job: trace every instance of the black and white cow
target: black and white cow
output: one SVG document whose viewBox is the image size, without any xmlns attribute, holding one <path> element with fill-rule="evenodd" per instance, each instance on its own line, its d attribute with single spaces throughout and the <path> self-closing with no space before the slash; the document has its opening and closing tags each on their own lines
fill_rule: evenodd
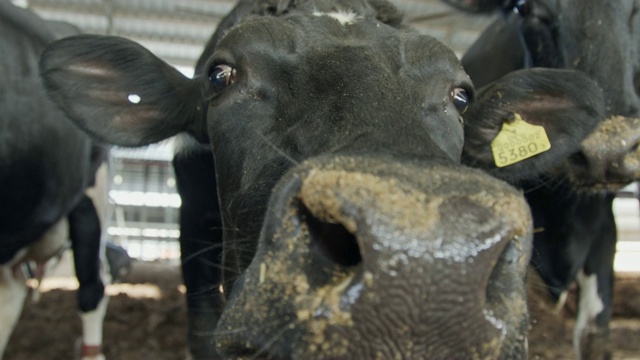
<svg viewBox="0 0 640 360">
<path fill-rule="evenodd" d="M 580 143 L 604 115 L 602 95 L 596 83 L 576 71 L 542 69 L 517 71 L 476 92 L 454 53 L 433 38 L 402 28 L 400 13 L 387 1 L 292 1 L 248 0 L 240 2 L 203 56 L 206 62 L 194 79 L 188 79 L 136 43 L 119 37 L 75 36 L 51 44 L 41 59 L 41 74 L 52 99 L 85 131 L 104 141 L 125 146 L 145 145 L 184 131 L 211 144 L 215 160 L 217 185 L 224 227 L 223 280 L 226 304 L 210 342 L 222 357 L 287 358 L 525 358 L 527 319 L 524 276 L 529 259 L 532 233 L 531 215 L 521 193 L 500 180 L 461 164 L 464 139 L 463 122 L 481 118 L 485 127 L 475 136 L 488 142 L 515 115 L 544 127 L 552 148 L 523 162 L 527 167 L 506 167 L 493 175 L 514 181 L 541 175 L 578 150 Z"/>
<path fill-rule="evenodd" d="M 101 233 L 100 220 L 93 200 L 84 192 L 100 178 L 96 173 L 105 156 L 104 148 L 95 145 L 47 98 L 38 73 L 38 59 L 47 44 L 63 35 L 78 34 L 70 25 L 43 21 L 32 13 L 14 6 L 10 1 L 2 0 L 0 4 L 0 107 L 0 214 L 0 294 L 2 325 L 0 329 L 0 358 L 3 353 L 10 335 L 19 317 L 27 292 L 25 281 L 17 270 L 26 262 L 35 261 L 41 269 L 45 262 L 64 248 L 67 241 L 71 238 L 77 277 L 79 281 L 78 300 L 83 322 L 83 356 L 88 359 L 100 357 L 102 322 L 107 302 L 104 296 L 104 282 L 101 278 L 101 269 L 108 270 L 99 260 L 101 249 Z"/>
<path fill-rule="evenodd" d="M 532 262 L 546 283 L 552 296 L 562 305 L 570 286 L 577 281 L 579 288 L 578 312 L 574 333 L 574 346 L 579 358 L 599 359 L 611 357 L 608 341 L 609 323 L 611 316 L 616 230 L 612 204 L 617 189 L 637 179 L 640 172 L 639 150 L 640 128 L 640 100 L 636 81 L 640 72 L 640 1 L 530 0 L 447 0 L 452 4 L 470 11 L 483 12 L 501 9 L 503 14 L 480 37 L 464 56 L 462 63 L 477 87 L 487 84 L 514 70 L 531 67 L 562 68 L 583 71 L 603 88 L 606 104 L 606 121 L 584 142 L 580 152 L 571 157 L 557 172 L 554 178 L 543 178 L 544 184 L 525 184 L 527 200 L 532 209 L 535 227 L 541 230 L 535 234 Z"/>
</svg>

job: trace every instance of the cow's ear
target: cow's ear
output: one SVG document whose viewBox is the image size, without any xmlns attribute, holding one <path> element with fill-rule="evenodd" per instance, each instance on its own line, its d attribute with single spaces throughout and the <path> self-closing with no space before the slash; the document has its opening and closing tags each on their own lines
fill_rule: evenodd
<svg viewBox="0 0 640 360">
<path fill-rule="evenodd" d="M 198 85 L 136 43 L 119 37 L 87 35 L 79 35 L 54 42 L 47 47 L 40 60 L 40 70 L 44 84 L 51 99 L 80 127 L 101 141 L 124 146 L 139 146 L 159 141 L 183 131 L 199 132 L 193 129 L 202 128 L 204 109 Z"/>
<path fill-rule="evenodd" d="M 482 168 L 497 177 L 512 183 L 537 177 L 545 173 L 579 150 L 581 141 L 588 136 L 604 117 L 604 100 L 602 91 L 598 85 L 579 71 L 537 68 L 513 72 L 480 89 L 472 106 L 464 115 L 465 125 L 465 141 L 463 153 L 463 163 L 475 167 Z"/>
</svg>

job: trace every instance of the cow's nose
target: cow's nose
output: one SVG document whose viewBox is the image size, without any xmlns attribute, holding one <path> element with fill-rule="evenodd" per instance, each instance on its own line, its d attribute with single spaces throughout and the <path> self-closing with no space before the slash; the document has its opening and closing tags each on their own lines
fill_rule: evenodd
<svg viewBox="0 0 640 360">
<path fill-rule="evenodd" d="M 616 189 L 638 179 L 640 175 L 640 119 L 620 116 L 614 116 L 602 122 L 599 126 L 581 145 L 581 151 L 568 159 L 568 172 L 570 179 L 578 185 L 588 188 L 593 187 L 597 190 L 602 187 L 612 190 Z"/>
<path fill-rule="evenodd" d="M 509 347 L 514 354 L 524 346 L 523 329 L 526 317 L 523 283 L 530 245 L 530 214 L 522 196 L 504 184 L 478 172 L 441 166 L 429 168 L 371 163 L 360 160 L 339 167 L 323 164 L 311 166 L 290 175 L 273 194 L 258 251 L 244 278 L 237 287 L 219 329 L 231 332 L 239 318 L 230 314 L 242 314 L 242 322 L 275 326 L 265 318 L 288 319 L 272 330 L 295 329 L 296 337 L 283 337 L 292 347 L 289 352 L 305 358 L 394 358 L 400 354 L 408 357 L 469 358 L 492 358 Z M 219 337 L 223 346 L 265 343 L 263 328 L 259 333 L 248 334 Z M 248 316 L 247 309 L 269 309 L 259 316 Z M 507 346 L 504 341 L 515 333 L 521 335 Z M 313 352 L 323 350 L 323 356 Z"/>
</svg>

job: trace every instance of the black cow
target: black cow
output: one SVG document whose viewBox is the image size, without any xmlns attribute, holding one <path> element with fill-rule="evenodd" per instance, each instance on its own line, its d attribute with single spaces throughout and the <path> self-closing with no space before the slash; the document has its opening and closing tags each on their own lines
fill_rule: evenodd
<svg viewBox="0 0 640 360">
<path fill-rule="evenodd" d="M 64 35 L 77 34 L 77 30 L 66 24 L 47 22 L 29 12 L 12 5 L 10 1 L 1 0 L 0 5 L 0 102 L 0 208 L 0 296 L 2 306 L 2 325 L 0 329 L 0 358 L 4 351 L 9 337 L 20 315 L 27 289 L 25 281 L 16 270 L 25 262 L 35 261 L 39 268 L 62 249 L 66 240 L 71 239 L 77 276 L 80 284 L 78 298 L 84 324 L 83 353 L 87 358 L 100 357 L 102 319 L 106 304 L 99 260 L 101 235 L 100 220 L 93 202 L 84 191 L 96 181 L 96 171 L 105 158 L 104 148 L 95 145 L 47 98 L 38 73 L 38 59 L 45 46 L 50 42 Z"/>
<path fill-rule="evenodd" d="M 109 267 L 109 272 L 112 284 L 113 283 L 121 282 L 131 273 L 133 260 L 129 255 L 126 249 L 112 242 L 108 241 L 105 245 L 105 254 Z"/>
<path fill-rule="evenodd" d="M 541 175 L 579 148 L 579 143 L 604 115 L 602 95 L 596 84 L 578 72 L 563 70 L 526 70 L 509 75 L 476 92 L 453 52 L 434 39 L 403 28 L 398 11 L 387 1 L 322 1 L 292 2 L 253 0 L 240 2 L 215 44 L 205 49 L 206 64 L 193 80 L 184 77 L 136 43 L 119 37 L 77 36 L 53 43 L 41 57 L 41 74 L 52 99 L 83 129 L 99 139 L 125 146 L 144 145 L 184 131 L 212 144 L 224 227 L 223 282 L 227 302 L 212 339 L 223 357 L 306 358 L 525 358 L 527 320 L 524 275 L 529 259 L 531 231 L 530 214 L 522 194 L 498 179 L 460 164 L 464 141 L 463 122 L 482 117 L 485 127 L 477 134 L 488 143 L 504 124 L 516 115 L 545 128 L 552 148 L 526 160 L 528 172 L 509 166 L 494 174 L 513 181 Z"/>
<path fill-rule="evenodd" d="M 563 68 L 583 71 L 603 87 L 606 104 L 606 120 L 583 144 L 581 151 L 568 159 L 552 178 L 543 178 L 544 184 L 525 184 L 527 199 L 532 209 L 535 227 L 542 230 L 535 234 L 532 262 L 546 283 L 553 298 L 562 305 L 570 286 L 576 281 L 579 287 L 578 313 L 574 333 L 574 346 L 579 358 L 611 358 L 608 340 L 614 274 L 613 270 L 616 242 L 616 229 L 612 206 L 615 190 L 638 178 L 640 171 L 638 144 L 640 137 L 639 101 L 636 81 L 640 68 L 640 1 L 613 2 L 576 0 L 556 1 L 547 0 L 513 1 L 492 0 L 464 1 L 448 0 L 463 9 L 479 12 L 501 9 L 504 14 L 484 32 L 462 59 L 463 65 L 477 86 L 488 83 L 512 71 L 529 67 Z"/>
<path fill-rule="evenodd" d="M 194 144 L 193 141 L 183 141 L 173 161 L 177 187 L 182 201 L 180 211 L 180 241 L 182 272 L 183 279 L 186 289 L 186 298 L 188 310 L 188 343 L 190 352 L 195 359 L 210 358 L 215 354 L 212 344 L 213 331 L 224 307 L 224 298 L 220 290 L 222 274 L 221 270 L 222 256 L 222 222 L 217 193 L 216 178 L 212 154 L 209 145 Z"/>
</svg>

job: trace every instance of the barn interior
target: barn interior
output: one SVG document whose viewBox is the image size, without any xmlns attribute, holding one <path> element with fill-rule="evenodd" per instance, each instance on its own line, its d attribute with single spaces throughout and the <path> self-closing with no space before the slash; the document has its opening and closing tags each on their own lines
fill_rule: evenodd
<svg viewBox="0 0 640 360">
<path fill-rule="evenodd" d="M 186 322 L 184 287 L 180 285 L 178 212 L 180 201 L 171 163 L 174 151 L 174 139 L 140 149 L 116 148 L 111 150 L 109 177 L 109 207 L 106 227 L 109 240 L 123 247 L 135 261 L 133 269 L 120 284 L 111 285 L 108 291 L 112 296 L 104 338 L 105 355 L 110 359 L 183 359 L 186 352 L 184 331 Z M 86 33 L 116 35 L 132 39 L 177 68 L 187 76 L 193 76 L 193 66 L 220 20 L 234 7 L 234 0 L 12 0 L 15 4 L 32 10 L 45 19 L 70 22 Z M 40 300 L 27 306 L 6 352 L 5 359 L 70 359 L 73 355 L 69 351 L 80 334 L 80 325 L 75 312 L 73 290 L 77 285 L 72 277 L 72 267 L 66 254 L 62 262 L 41 285 L 42 296 Z M 613 322 L 611 328 L 615 359 L 640 359 L 640 273 L 640 192 L 638 184 L 631 184 L 620 192 L 614 203 L 618 234 L 617 252 L 615 266 L 617 277 Z M 468 15 L 455 10 L 438 0 L 393 0 L 407 15 L 407 22 L 419 31 L 437 38 L 461 56 L 480 34 L 494 19 L 494 15 Z M 564 309 L 556 310 L 546 297 L 541 284 L 532 281 L 532 334 L 529 342 L 531 359 L 572 359 L 571 335 L 576 309 L 575 299 L 570 296 Z M 34 332 L 59 333 L 58 337 L 35 337 Z M 59 303 L 66 303 L 68 308 L 60 309 Z"/>
</svg>

